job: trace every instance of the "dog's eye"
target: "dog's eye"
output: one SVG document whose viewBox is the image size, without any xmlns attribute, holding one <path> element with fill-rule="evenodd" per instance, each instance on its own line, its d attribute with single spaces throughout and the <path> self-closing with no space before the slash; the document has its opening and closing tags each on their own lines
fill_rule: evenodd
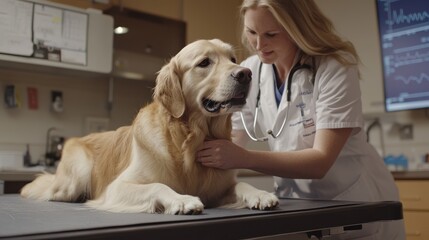
<svg viewBox="0 0 429 240">
<path fill-rule="evenodd" d="M 237 63 L 237 61 L 235 57 L 232 57 L 231 60 L 233 63 Z"/>
<path fill-rule="evenodd" d="M 205 68 L 203 67 L 207 67 L 210 63 L 210 59 L 209 58 L 205 58 L 204 60 L 200 62 L 197 66 L 200 67 Z"/>
</svg>

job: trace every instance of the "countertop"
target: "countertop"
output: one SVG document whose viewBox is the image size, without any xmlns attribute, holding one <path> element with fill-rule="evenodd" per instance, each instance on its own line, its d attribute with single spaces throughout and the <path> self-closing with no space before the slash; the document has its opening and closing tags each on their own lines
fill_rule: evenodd
<svg viewBox="0 0 429 240">
<path fill-rule="evenodd" d="M 429 180 L 429 171 L 398 171 L 396 172 L 392 172 L 393 177 L 394 175 L 395 180 Z"/>
<path fill-rule="evenodd" d="M 40 166 L 38 167 L 34 167 L 24 168 L 21 170 L 0 170 L 0 180 L 7 181 L 31 181 L 35 179 L 37 175 L 42 173 L 45 172 L 51 172 L 53 171 Z"/>
<path fill-rule="evenodd" d="M 6 171 L 0 171 L 0 180 L 7 181 L 32 181 L 37 175 L 41 173 L 40 171 L 14 171 L 8 170 Z"/>
</svg>

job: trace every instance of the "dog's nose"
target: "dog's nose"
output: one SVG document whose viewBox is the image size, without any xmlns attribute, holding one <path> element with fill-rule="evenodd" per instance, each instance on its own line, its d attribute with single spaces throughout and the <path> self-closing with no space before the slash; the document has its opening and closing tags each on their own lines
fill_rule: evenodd
<svg viewBox="0 0 429 240">
<path fill-rule="evenodd" d="M 237 81 L 241 84 L 246 84 L 250 83 L 250 82 L 252 78 L 252 73 L 250 69 L 246 68 L 240 68 L 236 70 L 230 75 L 234 78 L 233 79 Z"/>
</svg>

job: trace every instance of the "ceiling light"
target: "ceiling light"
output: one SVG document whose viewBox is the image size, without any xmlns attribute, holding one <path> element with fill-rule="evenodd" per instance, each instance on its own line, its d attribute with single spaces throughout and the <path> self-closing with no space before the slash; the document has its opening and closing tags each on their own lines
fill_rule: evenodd
<svg viewBox="0 0 429 240">
<path fill-rule="evenodd" d="M 116 27 L 114 30 L 114 33 L 117 34 L 123 34 L 127 33 L 129 29 L 126 27 L 118 26 L 120 27 Z"/>
</svg>

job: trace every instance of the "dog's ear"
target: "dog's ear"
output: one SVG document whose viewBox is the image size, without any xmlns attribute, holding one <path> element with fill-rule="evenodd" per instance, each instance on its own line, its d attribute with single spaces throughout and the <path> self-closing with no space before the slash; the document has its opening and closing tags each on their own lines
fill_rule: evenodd
<svg viewBox="0 0 429 240">
<path fill-rule="evenodd" d="M 156 85 L 153 97 L 155 101 L 159 101 L 170 113 L 174 118 L 180 118 L 184 114 L 185 108 L 185 102 L 182 90 L 180 79 L 177 73 L 178 70 L 175 63 L 173 58 L 168 64 L 164 65 L 158 73 L 156 80 Z"/>
</svg>

